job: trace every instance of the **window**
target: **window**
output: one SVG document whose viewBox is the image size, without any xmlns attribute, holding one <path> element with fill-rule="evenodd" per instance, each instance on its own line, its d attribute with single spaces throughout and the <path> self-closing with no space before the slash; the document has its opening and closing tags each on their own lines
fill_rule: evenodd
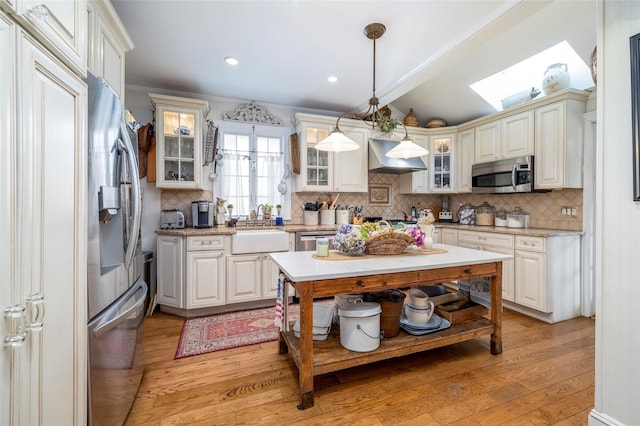
<svg viewBox="0 0 640 426">
<path fill-rule="evenodd" d="M 234 215 L 247 216 L 253 210 L 264 204 L 270 204 L 275 207 L 273 214 L 276 215 L 275 206 L 279 203 L 282 207 L 282 216 L 286 219 L 291 219 L 290 196 L 290 186 L 285 172 L 288 168 L 288 159 L 286 143 L 291 132 L 290 128 L 255 124 L 223 121 L 218 123 L 219 139 L 218 152 L 224 157 L 216 166 L 217 177 L 214 186 L 214 195 L 226 200 L 227 204 L 234 204 Z M 286 192 L 282 195 L 282 184 L 283 180 L 286 185 Z"/>
<path fill-rule="evenodd" d="M 544 74 L 548 66 L 555 63 L 566 63 L 570 74 L 570 87 L 583 90 L 593 86 L 590 68 L 567 42 L 563 41 L 504 70 L 470 85 L 472 89 L 482 97 L 498 111 L 503 111 L 502 100 L 509 96 L 534 87 L 540 89 Z M 539 98 L 545 95 L 540 93 Z"/>
</svg>

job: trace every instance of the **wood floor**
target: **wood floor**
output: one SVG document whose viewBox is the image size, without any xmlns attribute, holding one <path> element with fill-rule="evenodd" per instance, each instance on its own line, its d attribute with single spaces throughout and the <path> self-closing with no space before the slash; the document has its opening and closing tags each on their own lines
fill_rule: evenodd
<svg viewBox="0 0 640 426">
<path fill-rule="evenodd" d="M 503 316 L 503 354 L 495 356 L 489 353 L 489 336 L 447 347 L 347 370 L 316 378 L 314 407 L 301 411 L 296 408 L 298 401 L 297 369 L 288 355 L 278 355 L 277 341 L 174 360 L 176 350 L 183 322 L 182 318 L 162 313 L 145 318 L 146 365 L 144 379 L 125 425 L 367 425 L 585 425 L 594 401 L 594 320 L 587 318 L 580 318 L 552 325 L 506 310 Z"/>
</svg>

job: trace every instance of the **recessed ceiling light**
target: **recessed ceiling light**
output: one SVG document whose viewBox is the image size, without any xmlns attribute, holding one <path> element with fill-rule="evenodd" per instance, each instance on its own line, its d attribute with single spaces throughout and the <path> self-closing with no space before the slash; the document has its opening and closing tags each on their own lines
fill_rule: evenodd
<svg viewBox="0 0 640 426">
<path fill-rule="evenodd" d="M 335 76 L 331 76 L 327 78 L 330 83 L 334 83 L 338 81 L 338 78 Z"/>
<path fill-rule="evenodd" d="M 239 62 L 236 58 L 232 57 L 226 57 L 225 60 L 226 63 L 230 65 L 237 65 Z"/>
</svg>

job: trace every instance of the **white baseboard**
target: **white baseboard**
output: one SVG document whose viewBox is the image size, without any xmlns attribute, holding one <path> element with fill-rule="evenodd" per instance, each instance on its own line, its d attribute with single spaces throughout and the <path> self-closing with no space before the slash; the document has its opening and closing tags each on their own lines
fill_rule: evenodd
<svg viewBox="0 0 640 426">
<path fill-rule="evenodd" d="M 589 415 L 588 422 L 588 426 L 624 426 L 624 424 L 611 417 L 604 414 L 598 412 L 594 409 L 592 409 Z"/>
</svg>

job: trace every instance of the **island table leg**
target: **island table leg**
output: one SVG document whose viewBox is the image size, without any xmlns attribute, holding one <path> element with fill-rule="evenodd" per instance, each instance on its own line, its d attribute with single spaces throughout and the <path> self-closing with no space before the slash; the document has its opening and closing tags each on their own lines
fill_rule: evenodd
<svg viewBox="0 0 640 426">
<path fill-rule="evenodd" d="M 313 379 L 313 282 L 305 282 L 299 284 L 300 314 L 300 355 L 299 382 L 300 402 L 298 408 L 302 410 L 312 407 L 314 404 Z"/>
<path fill-rule="evenodd" d="M 497 262 L 497 275 L 491 278 L 491 319 L 494 324 L 495 329 L 491 336 L 491 353 L 495 355 L 502 353 L 502 312 L 503 308 L 502 303 L 502 262 Z"/>
</svg>

